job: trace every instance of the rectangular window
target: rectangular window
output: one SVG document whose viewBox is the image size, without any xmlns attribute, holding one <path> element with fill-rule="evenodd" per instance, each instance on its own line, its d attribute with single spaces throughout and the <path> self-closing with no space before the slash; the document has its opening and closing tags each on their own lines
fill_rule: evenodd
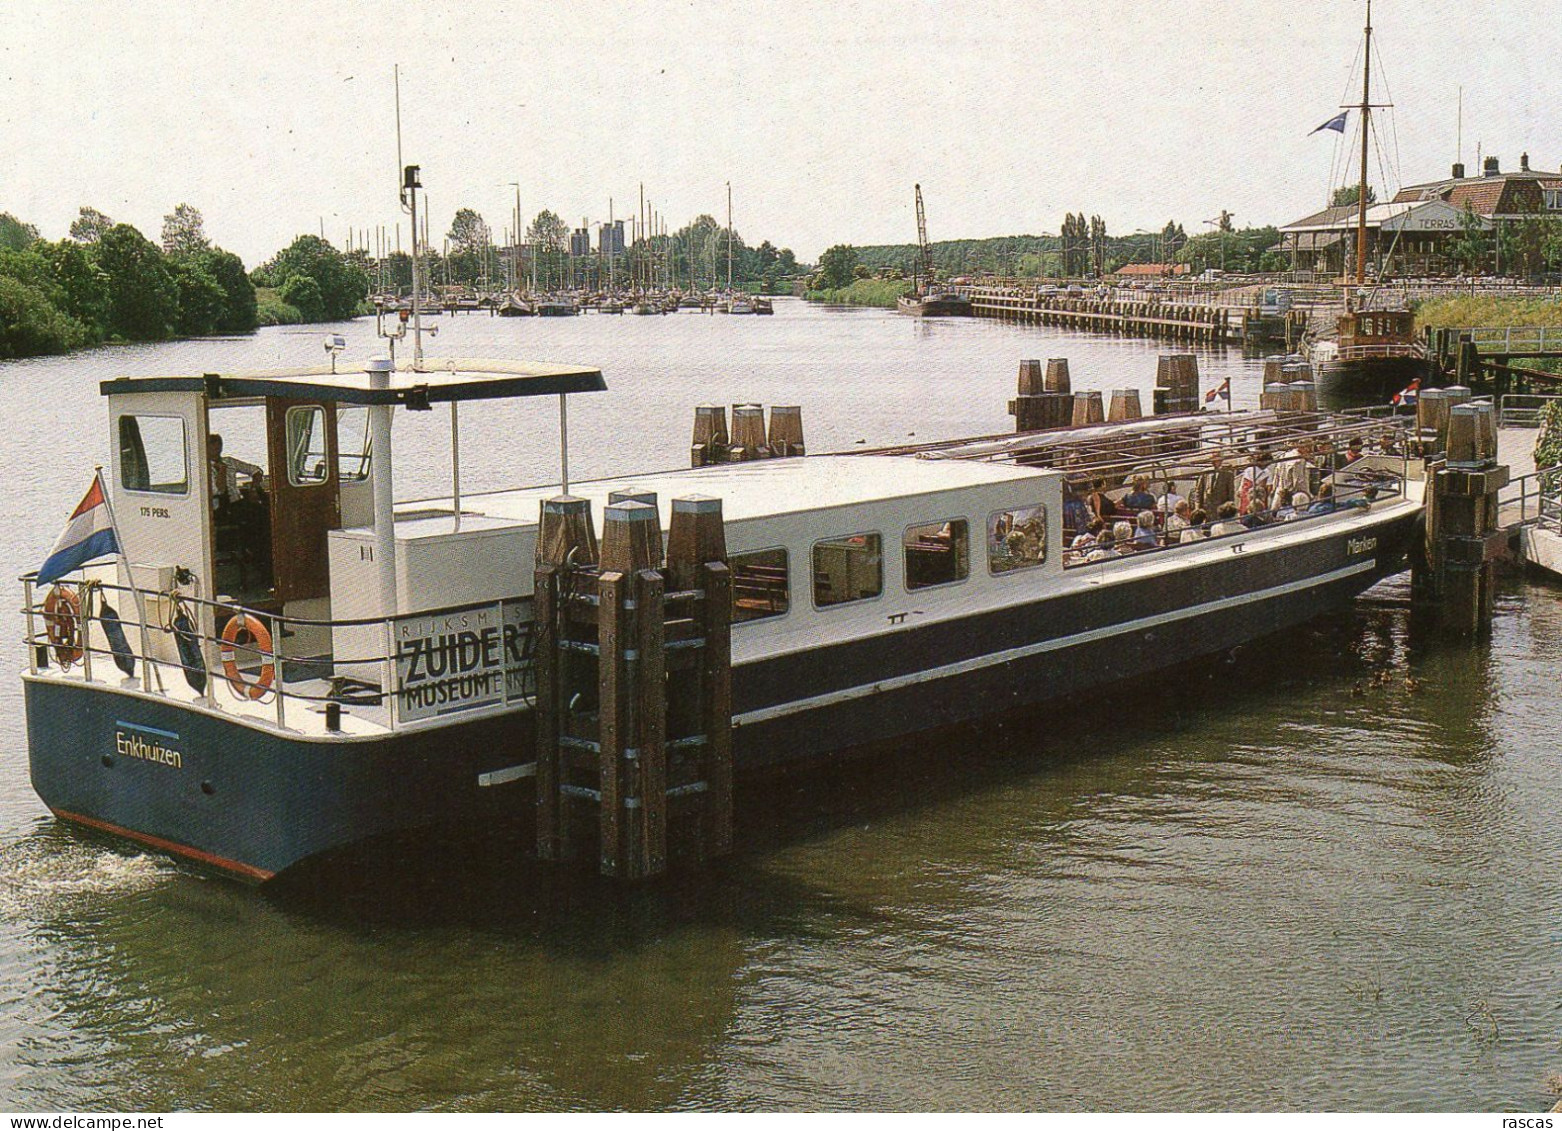
<svg viewBox="0 0 1562 1131">
<path fill-rule="evenodd" d="M 1546 210 L 1562 210 L 1562 189 L 1549 189 L 1544 192 Z"/>
<path fill-rule="evenodd" d="M 789 611 L 789 577 L 787 551 L 779 548 L 732 554 L 728 560 L 732 582 L 733 622 L 738 623 L 783 616 Z"/>
<path fill-rule="evenodd" d="M 370 464 L 369 410 L 367 406 L 349 405 L 339 405 L 337 409 L 337 433 L 338 477 L 341 482 L 360 482 L 368 479 Z"/>
<path fill-rule="evenodd" d="M 119 432 L 121 485 L 127 490 L 162 494 L 183 495 L 189 492 L 188 450 L 184 420 L 178 416 L 120 416 Z"/>
<path fill-rule="evenodd" d="M 996 512 L 990 517 L 988 530 L 989 544 L 989 567 L 992 574 L 1002 574 L 1039 565 L 1046 561 L 1047 545 L 1047 518 L 1045 505 L 1030 505 Z"/>
<path fill-rule="evenodd" d="M 286 418 L 287 464 L 289 481 L 296 486 L 319 485 L 329 479 L 325 429 L 325 412 L 319 405 L 289 407 Z"/>
<path fill-rule="evenodd" d="M 883 576 L 882 563 L 882 536 L 876 532 L 850 535 L 815 543 L 812 553 L 815 606 L 824 607 L 875 598 L 882 593 Z"/>
<path fill-rule="evenodd" d="M 909 527 L 902 538 L 905 563 L 905 584 L 908 591 L 964 581 L 969 575 L 969 524 L 964 518 Z"/>
</svg>

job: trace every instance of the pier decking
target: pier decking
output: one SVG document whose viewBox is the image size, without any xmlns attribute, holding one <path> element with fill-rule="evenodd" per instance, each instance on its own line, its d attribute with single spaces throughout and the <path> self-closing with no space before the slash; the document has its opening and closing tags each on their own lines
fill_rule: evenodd
<svg viewBox="0 0 1562 1131">
<path fill-rule="evenodd" d="M 1056 296 L 1035 288 L 973 286 L 964 289 L 976 315 L 1026 323 L 1175 341 L 1206 343 L 1240 343 L 1265 336 L 1265 323 L 1278 321 L 1264 318 L 1251 307 L 1172 301 L 1156 298 L 1125 300 L 1115 297 Z"/>
</svg>

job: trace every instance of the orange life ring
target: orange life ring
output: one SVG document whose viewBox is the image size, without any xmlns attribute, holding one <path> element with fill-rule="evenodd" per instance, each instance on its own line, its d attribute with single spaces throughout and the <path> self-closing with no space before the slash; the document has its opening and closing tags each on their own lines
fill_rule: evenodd
<svg viewBox="0 0 1562 1131">
<path fill-rule="evenodd" d="M 82 627 L 80 599 L 75 589 L 65 584 L 56 584 L 46 596 L 43 606 L 46 635 L 61 669 L 67 669 L 83 657 Z"/>
<path fill-rule="evenodd" d="M 257 618 L 247 613 L 241 613 L 232 617 L 225 626 L 221 635 L 220 658 L 226 678 L 235 694 L 242 698 L 259 700 L 271 689 L 275 674 L 272 637 L 265 625 Z M 248 678 L 238 665 L 236 653 L 240 649 L 261 654 L 266 659 L 255 679 Z"/>
</svg>

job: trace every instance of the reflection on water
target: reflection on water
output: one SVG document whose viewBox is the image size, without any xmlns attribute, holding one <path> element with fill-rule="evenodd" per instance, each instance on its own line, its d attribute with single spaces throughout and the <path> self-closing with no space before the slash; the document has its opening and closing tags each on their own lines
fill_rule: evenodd
<svg viewBox="0 0 1562 1131">
<path fill-rule="evenodd" d="M 256 892 L 119 850 L 41 818 L 14 756 L 0 775 L 0 1107 L 276 1109 L 833 1108 L 1541 1108 L 1546 1075 L 1562 1068 L 1555 1027 L 1559 835 L 1552 814 L 1562 609 L 1555 591 L 1515 582 L 1502 597 L 1491 642 L 1472 648 L 1438 642 L 1411 619 L 1406 585 L 1389 581 L 1344 614 L 1192 667 L 1037 712 L 915 742 L 862 763 L 750 785 L 738 798 L 746 851 L 706 876 L 642 890 L 566 884 L 500 852 L 481 867 L 451 867 L 432 843 L 397 869 L 326 891 Z M 1154 344 L 1075 341 L 990 323 L 934 328 L 869 312 L 789 318 L 785 303 L 767 332 L 717 341 L 722 319 L 540 320 L 455 320 L 448 334 L 598 335 L 615 398 L 650 423 L 580 456 L 616 466 L 676 462 L 692 402 L 751 398 L 804 404 L 811 433 L 887 441 L 908 430 L 907 389 L 918 389 L 917 430 L 998 429 L 1018 357 L 1071 354 L 1076 383 L 1109 386 L 1153 363 Z M 0 534 L 13 577 L 49 542 L 80 478 L 70 450 L 30 471 L 62 504 Z M 485 417 L 462 425 L 474 461 L 495 477 L 530 458 Z M 64 410 L 6 385 L 36 373 L 0 368 L 0 400 L 37 426 Z M 115 355 L 118 365 L 189 366 L 194 345 Z M 102 445 L 80 426 L 59 441 L 88 460 Z M 102 418 L 87 389 L 60 398 L 86 421 Z M 287 353 L 275 334 L 216 349 Z M 98 355 L 40 366 L 69 386 L 69 366 L 99 364 Z M 13 682 L 0 698 L 12 734 L 22 725 Z M 756 365 L 716 363 L 739 340 Z M 591 358 L 584 338 L 542 355 Z M 9 633 L 0 638 L 13 671 L 24 659 Z"/>
</svg>

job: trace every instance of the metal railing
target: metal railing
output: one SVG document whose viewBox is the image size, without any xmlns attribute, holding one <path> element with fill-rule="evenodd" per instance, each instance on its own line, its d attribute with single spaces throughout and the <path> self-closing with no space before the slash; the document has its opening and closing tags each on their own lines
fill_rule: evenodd
<svg viewBox="0 0 1562 1131">
<path fill-rule="evenodd" d="M 25 635 L 30 674 L 52 665 L 68 672 L 78 667 L 82 681 L 100 684 L 112 669 L 147 693 L 227 711 L 247 720 L 289 729 L 289 705 L 324 713 L 327 730 L 335 730 L 333 705 L 383 709 L 383 725 L 392 732 L 430 720 L 482 709 L 511 709 L 530 704 L 534 694 L 532 597 L 511 597 L 384 617 L 316 620 L 205 599 L 183 592 L 127 587 L 90 577 L 80 570 L 49 590 L 54 594 L 62 584 L 75 600 L 75 608 L 49 608 L 32 574 L 23 575 Z M 288 655 L 283 641 L 324 631 L 332 634 L 333 652 L 326 655 Z M 363 654 L 334 654 L 334 641 L 362 641 Z M 111 593 L 128 616 L 106 604 Z M 224 703 L 218 685 L 226 685 L 232 702 Z M 225 634 L 236 619 L 245 631 Z M 191 694 L 174 694 L 181 680 Z"/>
<path fill-rule="evenodd" d="M 1562 394 L 1505 394 L 1497 399 L 1497 427 L 1531 428 L 1539 427 L 1546 408 L 1551 402 L 1562 401 Z"/>
<path fill-rule="evenodd" d="M 1499 521 L 1506 526 L 1539 525 L 1562 534 L 1562 468 L 1549 468 L 1513 478 L 1498 494 Z"/>
<path fill-rule="evenodd" d="M 1513 356 L 1562 352 L 1562 327 L 1540 327 L 1508 326 L 1504 327 L 1463 327 L 1451 329 L 1451 335 L 1457 340 L 1467 340 L 1475 344 L 1479 352 Z"/>
</svg>

